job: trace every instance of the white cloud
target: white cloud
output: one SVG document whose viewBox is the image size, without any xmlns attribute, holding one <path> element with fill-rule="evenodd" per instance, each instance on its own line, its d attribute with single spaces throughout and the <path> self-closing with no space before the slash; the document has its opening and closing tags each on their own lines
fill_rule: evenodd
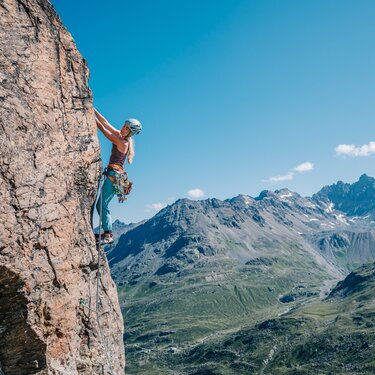
<svg viewBox="0 0 375 375">
<path fill-rule="evenodd" d="M 159 211 L 168 205 L 165 205 L 167 204 L 160 202 L 156 202 L 158 203 L 147 204 L 145 208 L 145 212 L 152 213 L 158 212 Z"/>
<path fill-rule="evenodd" d="M 315 169 L 314 168 L 314 164 L 310 162 L 305 162 L 301 164 L 294 168 L 294 171 L 301 173 Z"/>
<path fill-rule="evenodd" d="M 265 182 L 278 183 L 276 182 L 291 181 L 295 176 L 295 172 L 300 173 L 306 172 L 314 169 L 314 164 L 310 162 L 305 162 L 297 166 L 287 173 L 283 175 L 274 176 L 270 177 L 266 180 L 264 180 Z"/>
<path fill-rule="evenodd" d="M 358 157 L 369 156 L 373 154 L 375 154 L 375 141 L 371 141 L 367 144 L 365 144 L 361 146 L 356 146 L 353 144 L 341 144 L 336 147 L 335 150 L 337 156 L 345 156 Z"/>
<path fill-rule="evenodd" d="M 270 177 L 268 180 L 270 182 L 276 182 L 289 181 L 293 179 L 294 177 L 294 173 L 290 172 L 284 175 Z"/>
<path fill-rule="evenodd" d="M 187 194 L 190 198 L 196 199 L 198 198 L 202 198 L 205 194 L 203 190 L 198 188 L 196 188 L 188 191 Z"/>
</svg>

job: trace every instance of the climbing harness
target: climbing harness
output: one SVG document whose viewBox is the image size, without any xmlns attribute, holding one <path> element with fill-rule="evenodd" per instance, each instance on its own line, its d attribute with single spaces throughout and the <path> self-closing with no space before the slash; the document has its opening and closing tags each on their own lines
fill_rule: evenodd
<svg viewBox="0 0 375 375">
<path fill-rule="evenodd" d="M 104 173 L 110 180 L 113 183 L 114 189 L 120 203 L 123 203 L 127 199 L 126 195 L 130 194 L 133 184 L 128 178 L 127 174 L 123 168 L 117 164 L 109 164 Z M 109 175 L 110 170 L 116 174 L 113 176 Z"/>
<path fill-rule="evenodd" d="M 100 196 L 99 225 L 99 233 L 97 245 L 98 253 L 98 257 L 96 279 L 96 292 L 95 309 L 91 309 L 91 304 L 87 303 L 85 299 L 80 298 L 79 302 L 80 306 L 94 312 L 96 316 L 96 319 L 101 343 L 103 348 L 105 352 L 108 368 L 111 375 L 115 375 L 112 366 L 109 353 L 108 347 L 105 341 L 100 321 L 99 308 L 99 304 L 100 300 L 99 297 L 99 293 L 101 278 L 101 266 L 102 258 L 104 258 L 104 251 L 102 247 L 101 239 L 102 235 L 102 192 L 103 182 L 106 175 L 105 170 L 101 175 L 99 184 Z"/>
</svg>

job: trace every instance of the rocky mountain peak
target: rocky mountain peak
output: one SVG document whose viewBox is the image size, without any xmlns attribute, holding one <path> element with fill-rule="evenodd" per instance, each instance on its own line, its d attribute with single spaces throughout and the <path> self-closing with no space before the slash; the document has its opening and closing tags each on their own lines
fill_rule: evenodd
<svg viewBox="0 0 375 375">
<path fill-rule="evenodd" d="M 247 195 L 241 194 L 239 194 L 239 195 L 230 199 L 226 200 L 226 202 L 230 202 L 229 203 L 241 206 L 246 206 L 244 207 L 255 204 L 255 199 Z"/>
<path fill-rule="evenodd" d="M 332 203 L 335 209 L 341 211 L 350 216 L 362 216 L 367 214 L 374 218 L 375 216 L 375 178 L 370 177 L 365 174 L 362 174 L 358 181 L 351 184 L 339 181 L 335 184 L 323 187 L 319 192 L 313 195 L 313 200 L 320 202 Z"/>
<path fill-rule="evenodd" d="M 375 182 L 375 178 L 371 177 L 364 173 L 364 174 L 361 175 L 359 179 L 359 183 L 360 182 L 364 183 L 363 182 L 367 183 L 368 182 L 374 184 Z"/>
<path fill-rule="evenodd" d="M 275 192 L 274 192 L 267 190 L 262 190 L 259 195 L 256 197 L 255 198 L 256 201 L 260 201 L 269 198 L 274 198 L 276 196 Z"/>
</svg>

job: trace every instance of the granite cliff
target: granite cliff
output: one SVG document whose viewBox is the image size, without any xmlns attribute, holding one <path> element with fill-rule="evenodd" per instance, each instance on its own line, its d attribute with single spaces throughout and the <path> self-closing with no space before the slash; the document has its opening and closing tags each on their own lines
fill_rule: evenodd
<svg viewBox="0 0 375 375">
<path fill-rule="evenodd" d="M 91 209 L 95 199 L 100 173 L 100 156 L 92 105 L 92 97 L 88 84 L 89 71 L 74 42 L 48 0 L 0 0 L 0 267 L 0 373 L 6 375 L 21 374 L 122 374 L 124 370 L 123 323 L 115 287 L 105 259 L 102 264 L 98 298 L 99 324 L 96 315 L 96 289 L 98 253 L 91 227 Z"/>
</svg>

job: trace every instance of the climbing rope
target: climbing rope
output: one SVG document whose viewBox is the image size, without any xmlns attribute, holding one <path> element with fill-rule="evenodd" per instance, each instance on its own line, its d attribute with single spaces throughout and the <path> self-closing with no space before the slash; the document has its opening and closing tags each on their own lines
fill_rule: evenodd
<svg viewBox="0 0 375 375">
<path fill-rule="evenodd" d="M 100 303 L 99 294 L 101 278 L 101 270 L 100 272 L 102 257 L 104 252 L 102 246 L 101 240 L 102 226 L 102 192 L 103 182 L 106 176 L 104 171 L 101 175 L 99 188 L 100 194 L 99 201 L 100 199 L 99 220 L 99 232 L 97 248 L 98 250 L 98 260 L 97 264 L 96 285 L 96 292 L 95 309 L 92 309 L 82 297 L 79 301 L 80 305 L 87 308 L 95 313 L 101 343 L 105 352 L 107 361 L 108 368 L 111 375 L 115 375 L 112 366 L 107 345 L 105 341 L 100 321 L 99 308 L 99 301 Z"/>
</svg>

